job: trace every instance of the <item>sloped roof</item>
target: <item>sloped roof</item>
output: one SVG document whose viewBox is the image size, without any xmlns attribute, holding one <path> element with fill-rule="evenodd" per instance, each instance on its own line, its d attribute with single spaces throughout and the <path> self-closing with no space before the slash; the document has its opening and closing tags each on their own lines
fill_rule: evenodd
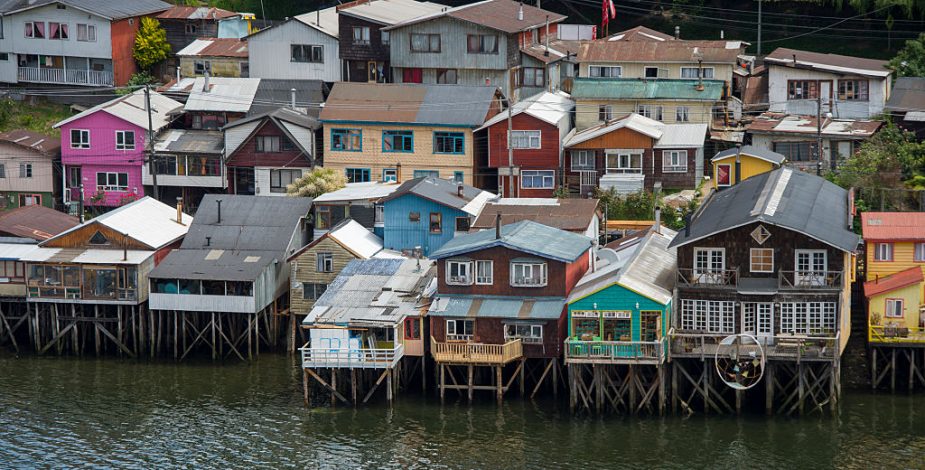
<svg viewBox="0 0 925 470">
<path fill-rule="evenodd" d="M 902 241 L 906 240 L 913 241 L 925 240 L 925 212 L 862 212 L 861 217 L 863 238 L 867 241 Z"/>
<path fill-rule="evenodd" d="M 374 201 L 387 196 L 391 194 L 401 186 L 397 183 L 393 182 L 382 182 L 377 181 L 371 182 L 347 183 L 344 188 L 338 190 L 323 194 L 314 199 L 314 204 L 356 201 Z"/>
<path fill-rule="evenodd" d="M 326 86 L 323 81 L 310 79 L 273 79 L 261 78 L 248 114 L 259 114 L 291 106 L 292 96 L 292 90 L 295 88 L 296 110 L 313 118 L 317 119 L 325 99 Z"/>
<path fill-rule="evenodd" d="M 883 78 L 889 76 L 892 72 L 887 67 L 888 62 L 883 60 L 871 59 L 834 54 L 813 52 L 784 48 L 777 48 L 763 59 L 766 64 L 775 65 L 794 66 L 794 54 L 796 58 L 796 67 L 845 74 L 855 74 Z"/>
<path fill-rule="evenodd" d="M 865 297 L 869 298 L 879 294 L 890 292 L 905 287 L 921 283 L 925 280 L 921 268 L 917 266 L 910 268 L 882 278 L 864 283 L 864 291 Z"/>
<path fill-rule="evenodd" d="M 848 195 L 846 190 L 818 176 L 785 167 L 751 177 L 723 191 L 711 193 L 691 223 L 689 233 L 683 229 L 674 239 L 670 246 L 682 246 L 712 235 L 749 224 L 759 222 L 777 226 L 806 235 L 843 251 L 855 252 L 860 238 L 849 229 Z"/>
<path fill-rule="evenodd" d="M 246 40 L 235 38 L 200 38 L 195 40 L 184 48 L 176 53 L 177 56 L 204 57 L 227 57 L 248 58 L 248 46 Z"/>
<path fill-rule="evenodd" d="M 98 216 L 82 224 L 62 232 L 47 240 L 52 240 L 78 229 L 85 225 L 97 223 L 105 226 L 117 232 L 122 233 L 156 250 L 185 236 L 194 220 L 191 216 L 183 214 L 183 225 L 176 221 L 177 213 L 176 208 L 167 205 L 149 196 L 145 197 Z"/>
<path fill-rule="evenodd" d="M 786 158 L 784 155 L 761 147 L 757 147 L 750 145 L 745 145 L 740 148 L 741 155 L 746 155 L 766 161 L 776 165 L 781 165 Z M 711 160 L 713 162 L 736 156 L 739 151 L 737 148 L 731 148 L 717 153 Z"/>
<path fill-rule="evenodd" d="M 661 99 L 683 101 L 708 101 L 713 102 L 721 100 L 724 85 L 724 81 L 714 80 L 702 80 L 703 90 L 698 90 L 699 79 L 673 79 L 669 80 L 649 79 L 625 79 L 575 78 L 572 90 L 572 96 L 576 101 L 587 100 L 657 100 Z"/>
<path fill-rule="evenodd" d="M 64 5 L 112 20 L 148 15 L 170 9 L 173 5 L 157 0 L 135 0 L 125 1 L 103 0 L 8 0 L 0 2 L 0 13 L 8 15 L 40 7 L 59 3 Z"/>
<path fill-rule="evenodd" d="M 925 111 L 925 77 L 898 77 L 893 85 L 890 93 L 890 97 L 885 106 L 887 110 L 898 112 L 919 111 Z"/>
<path fill-rule="evenodd" d="M 485 203 L 496 195 L 471 186 L 435 177 L 419 177 L 404 182 L 389 195 L 383 198 L 380 202 L 386 202 L 408 194 L 412 194 L 445 206 L 461 210 L 471 215 L 478 215 Z"/>
<path fill-rule="evenodd" d="M 209 77 L 209 91 L 204 91 L 205 77 L 196 77 L 184 107 L 184 111 L 218 111 L 246 113 L 250 110 L 261 78 L 243 78 Z"/>
<path fill-rule="evenodd" d="M 445 10 L 448 6 L 437 3 L 412 0 L 360 0 L 342 4 L 336 7 L 338 14 L 352 16 L 384 25 L 391 25 L 416 18 L 421 16 L 435 13 Z"/>
<path fill-rule="evenodd" d="M 693 123 L 667 124 L 633 113 L 621 118 L 606 122 L 569 135 L 564 141 L 563 146 L 568 148 L 620 129 L 626 128 L 647 136 L 655 140 L 652 148 L 694 148 L 703 146 L 707 132 L 707 123 Z"/>
<path fill-rule="evenodd" d="M 668 40 L 630 41 L 606 39 L 584 42 L 578 52 L 578 62 L 605 63 L 632 62 L 649 64 L 668 63 L 698 63 L 697 55 L 701 55 L 704 64 L 735 64 L 738 56 L 747 45 L 740 41 L 710 40 Z"/>
<path fill-rule="evenodd" d="M 383 246 L 382 239 L 377 236 L 368 229 L 352 219 L 345 219 L 333 227 L 321 236 L 298 250 L 288 257 L 289 262 L 317 244 L 323 239 L 328 238 L 332 240 L 361 259 L 367 259 L 372 257 L 383 250 Z"/>
<path fill-rule="evenodd" d="M 502 246 L 514 250 L 546 258 L 569 263 L 574 261 L 584 254 L 592 245 L 593 240 L 586 236 L 548 226 L 528 220 L 502 226 L 500 238 L 496 238 L 496 230 L 487 230 L 458 235 L 430 255 L 432 259 L 441 259 L 498 246 Z"/>
<path fill-rule="evenodd" d="M 155 142 L 154 147 L 156 151 L 168 153 L 199 154 L 205 153 L 212 154 L 222 154 L 224 147 L 224 138 L 222 132 L 218 131 L 187 129 L 168 129 L 159 136 Z"/>
<path fill-rule="evenodd" d="M 570 113 L 574 108 L 574 102 L 568 94 L 561 91 L 554 92 L 544 92 L 537 94 L 515 103 L 510 111 L 511 115 L 514 116 L 525 113 L 551 125 L 556 126 L 564 119 L 568 118 Z M 477 130 L 483 129 L 500 122 L 505 121 L 508 117 L 508 110 L 497 114 L 487 121 L 480 127 Z"/>
<path fill-rule="evenodd" d="M 294 16 L 294 19 L 308 26 L 318 30 L 334 38 L 339 38 L 339 20 L 336 6 Z M 259 30 L 258 32 L 253 34 L 259 34 Z"/>
<path fill-rule="evenodd" d="M 321 121 L 344 121 L 428 124 L 479 127 L 485 122 L 498 88 L 487 86 L 441 85 L 352 83 L 348 82 L 339 82 L 334 85 L 320 114 Z M 454 112 L 447 112 L 450 108 Z"/>
<path fill-rule="evenodd" d="M 664 124 L 662 137 L 657 140 L 653 148 L 657 149 L 672 148 L 698 148 L 703 146 L 707 138 L 708 128 L 708 123 L 674 123 L 672 124 Z"/>
<path fill-rule="evenodd" d="M 29 238 L 35 240 L 42 241 L 79 225 L 79 220 L 75 217 L 69 215 L 41 205 L 32 205 L 30 206 L 23 206 L 0 213 L 0 234 L 11 236 Z"/>
<path fill-rule="evenodd" d="M 475 295 L 441 295 L 433 299 L 428 314 L 441 317 L 493 318 L 516 319 L 551 320 L 558 319 L 562 315 L 565 304 L 565 299 L 561 297 L 531 297 L 505 296 Z"/>
<path fill-rule="evenodd" d="M 0 141 L 8 142 L 22 147 L 32 149 L 39 153 L 49 157 L 54 157 L 60 155 L 61 146 L 60 139 L 56 137 L 52 137 L 36 132 L 24 129 L 17 129 L 0 134 Z"/>
<path fill-rule="evenodd" d="M 565 20 L 566 16 L 529 5 L 509 0 L 484 0 L 479 2 L 469 4 L 422 16 L 395 24 L 384 29 L 389 30 L 403 27 L 442 17 L 448 17 L 473 23 L 507 33 L 515 33 L 543 26 L 547 20 L 552 24 Z M 522 20 L 518 19 L 521 7 L 523 9 Z"/>
<path fill-rule="evenodd" d="M 173 19 L 194 20 L 209 19 L 216 20 L 238 16 L 241 14 L 215 7 L 193 6 L 185 6 L 175 5 L 155 17 L 158 19 Z"/>
<path fill-rule="evenodd" d="M 132 124 L 146 129 L 148 125 L 148 116 L 144 90 L 140 89 L 132 93 L 118 97 L 114 99 L 88 109 L 57 123 L 52 127 L 57 128 L 72 122 L 94 114 L 98 112 L 104 112 L 126 121 Z M 155 132 L 169 125 L 176 111 L 183 107 L 183 104 L 151 90 L 150 94 L 152 126 Z"/>
<path fill-rule="evenodd" d="M 767 112 L 758 116 L 746 126 L 746 131 L 750 133 L 776 133 L 817 134 L 817 116 L 791 115 L 780 113 Z M 823 118 L 822 129 L 822 135 L 827 136 L 852 137 L 859 139 L 864 139 L 870 137 L 879 129 L 883 122 L 874 120 L 859 120 Z"/>
<path fill-rule="evenodd" d="M 675 40 L 674 36 L 654 30 L 645 26 L 640 25 L 620 32 L 614 33 L 607 37 L 606 40 L 611 41 L 666 41 Z"/>
<path fill-rule="evenodd" d="M 28 241 L 33 243 L 20 243 L 18 239 L 6 239 L 10 241 L 4 240 L 0 241 L 0 260 L 9 261 L 17 261 L 29 256 L 30 254 L 39 249 L 32 239 Z"/>
<path fill-rule="evenodd" d="M 300 148 L 303 154 L 309 157 L 314 157 L 315 149 L 311 148 L 311 142 L 306 136 L 306 132 L 310 134 L 321 127 L 321 123 L 311 117 L 288 108 L 281 107 L 274 110 L 257 115 L 253 115 L 232 122 L 222 127 L 223 131 L 256 121 L 266 120 L 273 123 L 279 130 L 285 134 L 290 141 Z M 226 149 L 226 156 L 233 155 L 243 143 L 236 147 Z M 290 127 L 295 126 L 304 130 L 300 132 L 297 128 Z"/>
<path fill-rule="evenodd" d="M 559 199 L 553 198 L 502 198 L 486 204 L 477 218 L 470 226 L 470 231 L 494 229 L 497 215 L 502 214 L 501 224 L 505 225 L 525 220 L 529 220 L 566 231 L 584 233 L 592 223 L 597 214 L 598 199 L 572 198 Z"/>
</svg>

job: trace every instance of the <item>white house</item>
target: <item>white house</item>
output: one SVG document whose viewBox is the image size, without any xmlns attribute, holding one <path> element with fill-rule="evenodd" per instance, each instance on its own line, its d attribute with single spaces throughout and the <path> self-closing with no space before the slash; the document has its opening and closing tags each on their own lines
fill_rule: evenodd
<svg viewBox="0 0 925 470">
<path fill-rule="evenodd" d="M 280 24 L 261 30 L 247 37 L 249 48 L 249 71 L 251 77 L 281 79 L 315 79 L 332 82 L 341 80 L 341 60 L 339 56 L 338 15 L 335 7 L 329 8 L 296 16 Z"/>
</svg>

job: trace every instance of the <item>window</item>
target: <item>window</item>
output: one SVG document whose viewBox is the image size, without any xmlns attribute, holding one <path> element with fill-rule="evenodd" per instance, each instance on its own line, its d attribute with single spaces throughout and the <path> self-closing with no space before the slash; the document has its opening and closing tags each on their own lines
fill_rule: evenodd
<svg viewBox="0 0 925 470">
<path fill-rule="evenodd" d="M 323 45 L 307 45 L 293 44 L 291 47 L 291 62 L 310 63 L 323 63 Z"/>
<path fill-rule="evenodd" d="M 42 201 L 42 196 L 39 194 L 19 194 L 19 207 L 26 206 L 37 205 L 41 205 Z"/>
<path fill-rule="evenodd" d="M 662 121 L 663 117 L 662 112 L 662 106 L 650 105 L 638 105 L 637 113 L 645 117 L 659 121 Z"/>
<path fill-rule="evenodd" d="M 410 35 L 411 43 L 410 41 L 411 52 L 439 53 L 441 50 L 441 39 L 439 34 L 425 34 L 411 33 Z"/>
<path fill-rule="evenodd" d="M 498 39 L 496 35 L 469 34 L 467 37 L 467 49 L 469 54 L 498 54 Z"/>
<path fill-rule="evenodd" d="M 388 31 L 384 31 L 380 30 L 380 34 L 381 42 L 384 46 L 390 44 L 390 32 Z"/>
<path fill-rule="evenodd" d="M 96 42 L 96 25 L 77 23 L 77 41 L 86 42 Z"/>
<path fill-rule="evenodd" d="M 170 155 L 158 155 L 156 159 L 152 159 L 151 164 L 151 173 L 161 175 L 177 175 L 178 164 L 176 156 Z"/>
<path fill-rule="evenodd" d="M 439 178 L 439 170 L 429 170 L 423 169 L 421 170 L 413 170 L 413 178 L 428 177 Z"/>
<path fill-rule="evenodd" d="M 359 129 L 331 129 L 331 149 L 341 151 L 351 151 L 358 152 L 362 150 L 362 131 Z"/>
<path fill-rule="evenodd" d="M 453 181 L 457 183 L 462 184 L 464 183 L 464 172 L 462 171 L 454 171 L 453 174 Z"/>
<path fill-rule="evenodd" d="M 393 168 L 388 168 L 384 169 L 383 168 L 382 179 L 383 182 L 393 182 L 397 181 L 397 169 Z"/>
<path fill-rule="evenodd" d="M 773 273 L 773 268 L 774 250 L 770 248 L 750 248 L 750 271 L 758 273 Z"/>
<path fill-rule="evenodd" d="M 885 304 L 885 318 L 902 318 L 904 315 L 904 299 L 886 299 Z"/>
<path fill-rule="evenodd" d="M 370 182 L 370 169 L 366 168 L 345 168 L 345 175 L 348 183 L 365 182 Z"/>
<path fill-rule="evenodd" d="M 382 133 L 382 148 L 383 152 L 414 152 L 413 137 L 413 131 L 407 130 L 384 130 Z"/>
<path fill-rule="evenodd" d="M 135 136 L 134 131 L 115 131 L 116 143 L 116 150 L 135 150 Z"/>
<path fill-rule="evenodd" d="M 794 282 L 795 286 L 824 286 L 827 282 L 827 252 L 823 250 L 796 249 L 795 252 L 795 268 Z"/>
<path fill-rule="evenodd" d="M 374 226 L 379 227 L 384 227 L 384 206 L 381 204 L 376 204 L 374 207 Z"/>
<path fill-rule="evenodd" d="M 554 189 L 555 170 L 530 170 L 528 171 L 521 171 L 521 188 L 526 189 Z"/>
<path fill-rule="evenodd" d="M 109 191 L 128 192 L 128 173 L 100 172 L 97 175 L 97 191 Z"/>
<path fill-rule="evenodd" d="M 90 134 L 89 130 L 77 129 L 72 129 L 70 132 L 70 147 L 77 149 L 90 149 Z"/>
<path fill-rule="evenodd" d="M 570 151 L 571 161 L 571 171 L 591 170 L 595 170 L 595 156 L 593 151 L 589 150 L 576 150 Z"/>
<path fill-rule="evenodd" d="M 536 262 L 511 262 L 511 285 L 517 287 L 541 287 L 546 285 L 547 281 L 547 267 L 546 263 Z"/>
<path fill-rule="evenodd" d="M 323 273 L 333 273 L 333 254 L 329 252 L 318 252 L 316 255 L 316 272 Z"/>
<path fill-rule="evenodd" d="M 421 319 L 414 317 L 409 317 L 404 319 L 404 338 L 407 340 L 420 340 L 422 336 L 421 335 Z"/>
<path fill-rule="evenodd" d="M 455 217 L 455 232 L 468 232 L 470 228 L 470 221 L 468 217 Z"/>
<path fill-rule="evenodd" d="M 834 336 L 836 324 L 836 302 L 819 302 L 797 303 L 788 302 L 780 304 L 780 333 L 809 334 L 830 334 Z"/>
<path fill-rule="evenodd" d="M 628 151 L 606 151 L 605 155 L 606 173 L 611 174 L 636 173 L 642 173 L 642 154 Z"/>
<path fill-rule="evenodd" d="M 202 116 L 198 114 L 194 114 L 192 117 L 192 124 L 191 124 L 193 129 L 202 129 Z"/>
<path fill-rule="evenodd" d="M 49 39 L 56 40 L 65 40 L 69 39 L 68 30 L 68 23 L 48 22 L 50 36 Z"/>
<path fill-rule="evenodd" d="M 511 132 L 511 146 L 515 149 L 541 149 L 541 131 L 537 130 L 515 130 Z"/>
<path fill-rule="evenodd" d="M 645 78 L 658 78 L 659 76 L 659 71 L 658 67 L 654 67 L 648 66 L 644 68 L 644 74 Z"/>
<path fill-rule="evenodd" d="M 697 79 L 695 78 L 714 79 L 714 67 L 706 67 L 702 68 L 703 73 L 703 77 L 698 77 L 698 70 L 702 70 L 698 67 L 681 67 L 681 78 L 684 79 Z"/>
<path fill-rule="evenodd" d="M 327 284 L 313 283 L 302 283 L 302 300 L 316 300 L 320 298 L 322 294 L 326 291 Z"/>
<path fill-rule="evenodd" d="M 819 95 L 819 82 L 812 80 L 788 80 L 788 100 L 811 99 L 817 99 Z"/>
<path fill-rule="evenodd" d="M 874 260 L 877 261 L 893 261 L 893 243 L 878 243 L 875 245 Z"/>
<path fill-rule="evenodd" d="M 316 228 L 321 229 L 326 229 L 332 226 L 332 217 L 331 208 L 328 206 L 315 206 L 315 222 Z"/>
<path fill-rule="evenodd" d="M 96 231 L 87 242 L 91 245 L 104 245 L 109 244 L 109 240 L 99 231 Z"/>
<path fill-rule="evenodd" d="M 611 105 L 599 105 L 598 110 L 598 120 L 603 122 L 609 121 L 613 119 L 613 110 Z"/>
<path fill-rule="evenodd" d="M 717 301 L 682 299 L 681 312 L 681 326 L 682 330 L 727 334 L 735 333 L 735 303 L 731 301 Z"/>
<path fill-rule="evenodd" d="M 256 152 L 261 153 L 276 153 L 280 151 L 280 136 L 256 136 L 255 139 Z"/>
<path fill-rule="evenodd" d="M 478 285 L 489 285 L 493 284 L 493 261 L 489 260 L 478 260 L 476 263 L 476 278 L 475 283 Z"/>
<path fill-rule="evenodd" d="M 536 67 L 523 67 L 520 74 L 521 80 L 521 86 L 528 87 L 545 87 L 545 69 Z"/>
<path fill-rule="evenodd" d="M 409 221 L 412 222 L 419 222 L 420 220 L 420 213 L 415 211 L 411 211 L 410 213 L 409 211 Z"/>
<path fill-rule="evenodd" d="M 783 154 L 790 162 L 799 162 L 812 161 L 816 159 L 815 155 L 816 143 L 807 141 L 805 142 L 775 142 L 773 146 L 774 147 L 774 151 Z"/>
<path fill-rule="evenodd" d="M 591 65 L 589 68 L 589 73 L 590 77 L 595 78 L 617 78 L 621 77 L 622 73 L 622 67 L 618 66 L 606 66 Z"/>
<path fill-rule="evenodd" d="M 914 261 L 919 262 L 925 262 L 925 243 L 921 242 L 914 243 Z"/>
<path fill-rule="evenodd" d="M 725 252 L 724 248 L 694 248 L 694 265 L 693 274 L 695 283 L 714 284 L 725 284 Z"/>
<path fill-rule="evenodd" d="M 474 333 L 474 320 L 446 320 L 446 341 L 466 341 L 471 340 Z"/>
<path fill-rule="evenodd" d="M 446 260 L 446 283 L 449 285 L 471 285 L 473 281 L 472 272 L 472 261 Z"/>
<path fill-rule="evenodd" d="M 437 71 L 436 84 L 457 84 L 458 82 L 457 69 L 438 69 Z"/>
<path fill-rule="evenodd" d="M 662 171 L 665 173 L 686 173 L 688 168 L 687 162 L 688 160 L 686 150 L 667 150 L 662 152 L 663 156 L 663 164 Z"/>
<path fill-rule="evenodd" d="M 302 169 L 274 169 L 270 171 L 270 193 L 285 193 L 289 184 L 291 184 L 302 176 Z"/>
<path fill-rule="evenodd" d="M 19 176 L 21 178 L 33 178 L 33 167 L 32 163 L 20 163 L 20 167 Z"/>
<path fill-rule="evenodd" d="M 0 178 L 6 178 L 5 171 L 5 164 L 1 163 L 0 164 Z M 78 184 L 77 186 L 79 186 L 79 182 Z M 76 187 L 75 186 L 71 186 L 74 187 Z"/>
<path fill-rule="evenodd" d="M 370 28 L 367 26 L 355 26 L 352 28 L 353 36 L 353 44 L 358 45 L 370 45 Z"/>
<path fill-rule="evenodd" d="M 689 118 L 690 108 L 687 106 L 677 106 L 676 109 L 676 122 L 689 122 Z"/>
<path fill-rule="evenodd" d="M 521 324 L 504 324 L 504 337 L 505 341 L 520 339 L 525 344 L 543 344 L 543 329 L 542 325 L 536 324 Z"/>
<path fill-rule="evenodd" d="M 438 212 L 431 212 L 429 215 L 429 232 L 432 234 L 438 234 L 442 233 L 442 214 Z"/>
<path fill-rule="evenodd" d="M 868 90 L 869 84 L 868 80 L 838 80 L 838 99 L 845 101 L 867 101 L 869 98 L 869 94 Z"/>
<path fill-rule="evenodd" d="M 9 53 L 3 52 L 1 53 L 0 54 L 0 61 L 8 61 L 9 59 Z M 0 39 L 2 39 L 2 35 L 0 35 Z M 3 28 L 1 27 L 0 27 L 1 30 Z"/>
<path fill-rule="evenodd" d="M 420 68 L 402 68 L 402 83 L 423 83 L 423 70 Z"/>
<path fill-rule="evenodd" d="M 45 36 L 45 22 L 25 22 L 25 37 L 30 38 L 39 39 L 43 39 Z"/>
</svg>

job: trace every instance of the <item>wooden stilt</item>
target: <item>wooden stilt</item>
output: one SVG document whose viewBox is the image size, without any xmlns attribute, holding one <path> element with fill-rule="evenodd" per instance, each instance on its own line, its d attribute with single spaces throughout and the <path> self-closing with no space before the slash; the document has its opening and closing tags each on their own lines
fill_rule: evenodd
<svg viewBox="0 0 925 470">
<path fill-rule="evenodd" d="M 438 364 L 439 372 L 439 395 L 442 404 L 445 397 L 445 372 L 446 364 Z"/>
<path fill-rule="evenodd" d="M 766 393 L 765 402 L 765 411 L 768 416 L 773 415 L 774 392 L 775 388 L 774 383 L 775 379 L 774 372 L 775 367 L 772 362 L 768 361 L 766 364 L 765 379 L 765 389 Z"/>
<path fill-rule="evenodd" d="M 386 369 L 387 378 L 386 376 L 387 384 L 386 390 L 387 392 L 387 401 L 391 407 L 393 400 L 393 384 L 392 369 Z"/>
<path fill-rule="evenodd" d="M 896 387 L 896 356 L 897 348 L 891 348 L 890 368 L 891 372 L 890 388 L 892 393 L 895 393 Z"/>
<path fill-rule="evenodd" d="M 504 391 L 504 387 L 502 377 L 502 372 L 503 366 L 496 366 L 496 375 L 495 379 L 497 383 L 497 401 L 499 405 L 502 403 Z M 471 376 L 471 365 L 470 367 L 470 402 L 471 400 L 472 391 Z M 523 362 L 521 362 L 521 374 L 523 370 Z"/>
<path fill-rule="evenodd" d="M 525 367 L 523 367 L 523 363 L 527 360 L 525 358 L 521 359 L 522 365 L 519 370 L 519 389 L 520 395 L 522 398 L 525 394 Z"/>
<path fill-rule="evenodd" d="M 307 369 L 303 369 L 302 374 L 303 382 L 302 380 L 303 386 L 304 402 L 306 407 L 310 407 L 310 401 L 309 380 L 309 375 Z"/>
<path fill-rule="evenodd" d="M 467 370 L 467 374 L 468 380 L 467 384 L 468 388 L 468 399 L 471 404 L 473 397 L 473 372 L 474 368 L 473 365 L 468 365 Z"/>
<path fill-rule="evenodd" d="M 331 399 L 331 403 L 332 407 L 336 405 L 336 399 L 338 394 L 337 389 L 337 371 L 334 367 L 331 370 L 331 392 L 332 390 Z"/>
</svg>

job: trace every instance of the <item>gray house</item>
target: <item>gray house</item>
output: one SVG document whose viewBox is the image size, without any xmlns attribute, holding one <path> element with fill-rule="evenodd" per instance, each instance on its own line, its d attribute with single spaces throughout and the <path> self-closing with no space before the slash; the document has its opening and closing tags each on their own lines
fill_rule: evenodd
<svg viewBox="0 0 925 470">
<path fill-rule="evenodd" d="M 249 49 L 249 72 L 251 77 L 279 79 L 314 79 L 330 82 L 341 81 L 341 61 L 339 57 L 338 18 L 336 8 L 332 7 L 292 17 L 286 21 L 254 33 L 247 37 Z"/>
</svg>

